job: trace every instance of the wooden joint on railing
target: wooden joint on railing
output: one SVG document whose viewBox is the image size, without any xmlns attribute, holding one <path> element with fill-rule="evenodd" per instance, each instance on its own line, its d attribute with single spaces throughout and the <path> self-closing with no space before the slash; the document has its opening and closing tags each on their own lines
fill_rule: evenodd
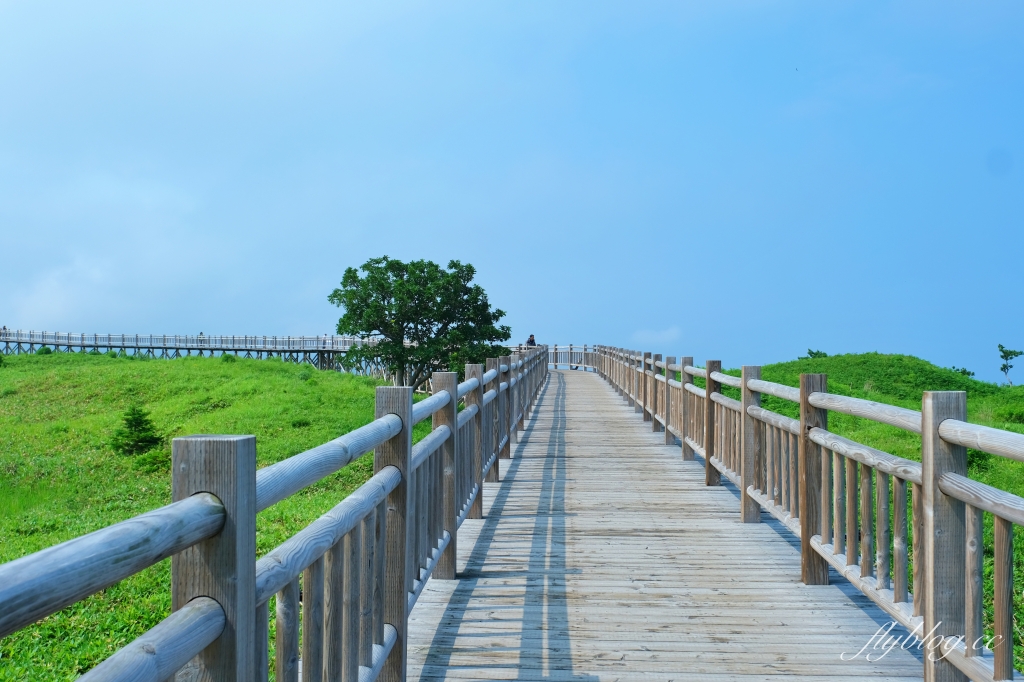
<svg viewBox="0 0 1024 682">
<path fill-rule="evenodd" d="M 254 436 L 231 436 L 205 435 L 173 439 L 172 447 L 172 494 L 175 502 L 201 492 L 207 492 L 219 497 L 225 511 L 225 521 L 220 533 L 186 549 L 172 557 L 172 611 L 178 611 L 196 597 L 210 597 L 219 603 L 224 612 L 225 623 L 222 635 L 185 667 L 195 669 L 198 679 L 211 679 L 235 682 L 248 682 L 255 678 L 256 642 L 255 566 L 256 552 L 256 440 Z"/>
</svg>

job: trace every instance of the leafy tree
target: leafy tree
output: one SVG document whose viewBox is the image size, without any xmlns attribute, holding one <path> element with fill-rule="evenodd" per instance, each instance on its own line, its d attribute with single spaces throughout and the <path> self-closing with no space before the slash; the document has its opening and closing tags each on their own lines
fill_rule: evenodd
<svg viewBox="0 0 1024 682">
<path fill-rule="evenodd" d="M 802 356 L 797 359 L 810 359 L 825 358 L 829 355 L 824 351 L 808 349 L 806 356 Z"/>
<path fill-rule="evenodd" d="M 950 369 L 955 372 L 968 377 L 974 377 L 975 373 L 965 368 L 959 368 L 953 365 Z"/>
<path fill-rule="evenodd" d="M 501 309 L 492 309 L 483 288 L 472 282 L 475 272 L 474 266 L 451 260 L 446 269 L 431 261 L 419 260 L 407 263 L 384 256 L 368 260 L 359 269 L 347 267 L 340 286 L 329 295 L 328 300 L 345 310 L 337 325 L 337 334 L 358 336 L 364 340 L 363 344 L 349 349 L 343 359 L 347 366 L 378 366 L 397 385 L 409 385 L 418 388 L 428 380 L 432 372 L 449 368 L 458 369 L 458 362 L 477 361 L 488 355 L 493 344 L 511 338 L 510 326 L 497 324 L 505 314 Z"/>
<path fill-rule="evenodd" d="M 125 414 L 122 425 L 116 429 L 111 440 L 111 445 L 114 451 L 122 455 L 133 456 L 144 453 L 160 445 L 163 439 L 157 432 L 148 412 L 137 405 L 131 405 Z"/>
<path fill-rule="evenodd" d="M 1012 386 L 1012 382 L 1009 378 L 1008 373 L 1013 366 L 1010 362 L 1019 356 L 1024 355 L 1024 351 L 1006 349 L 1002 344 L 998 344 L 998 347 L 1003 364 L 1000 367 L 1000 371 L 1004 373 L 1008 383 Z"/>
</svg>

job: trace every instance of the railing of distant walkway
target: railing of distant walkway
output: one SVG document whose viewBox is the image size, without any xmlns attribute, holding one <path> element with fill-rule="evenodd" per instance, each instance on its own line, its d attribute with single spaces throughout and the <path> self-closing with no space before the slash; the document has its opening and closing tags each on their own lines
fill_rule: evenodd
<svg viewBox="0 0 1024 682">
<path fill-rule="evenodd" d="M 760 367 L 744 366 L 740 377 L 722 374 L 720 360 L 707 360 L 703 368 L 694 366 L 693 357 L 675 357 L 597 345 L 591 364 L 656 431 L 664 431 L 667 444 L 680 440 L 683 460 L 694 460 L 694 452 L 704 457 L 706 485 L 718 485 L 722 475 L 739 488 L 741 521 L 758 523 L 763 509 L 801 539 L 802 579 L 806 584 L 827 584 L 829 564 L 925 643 L 926 680 L 1013 680 L 1013 524 L 1024 524 L 1024 499 L 967 477 L 967 448 L 1024 462 L 1024 435 L 968 423 L 966 392 L 924 392 L 921 412 L 827 392 L 826 375 L 802 374 L 798 388 L 760 380 Z M 869 420 L 921 435 L 922 463 L 903 459 L 827 431 L 829 410 Z M 994 516 L 993 633 L 986 637 L 983 618 L 984 513 Z M 798 404 L 800 419 L 793 419 L 760 407 L 762 394 Z M 740 390 L 740 401 L 722 395 L 722 385 Z M 914 559 L 912 575 L 908 573 L 908 549 Z M 704 379 L 704 389 L 694 384 L 694 376 Z"/>
<path fill-rule="evenodd" d="M 92 334 L 61 332 L 0 330 L 0 354 L 7 355 L 34 353 L 44 345 L 58 352 L 114 352 L 120 355 L 134 355 L 157 358 L 173 358 L 195 355 L 200 356 L 226 354 L 259 359 L 278 357 L 288 361 L 311 364 L 321 369 L 341 369 L 341 358 L 350 348 L 365 343 L 362 339 L 346 336 L 264 336 L 120 334 Z M 356 368 L 367 374 L 382 374 L 377 367 Z"/>
<path fill-rule="evenodd" d="M 194 436 L 172 441 L 172 504 L 0 566 L 0 638 L 172 556 L 172 614 L 79 679 L 168 681 L 184 668 L 197 679 L 244 681 L 268 680 L 269 599 L 276 594 L 276 680 L 296 682 L 301 661 L 303 680 L 405 680 L 407 618 L 428 578 L 454 579 L 458 530 L 465 518 L 481 518 L 483 480 L 497 480 L 497 459 L 507 457 L 547 375 L 546 347 L 466 366 L 466 381 L 458 384 L 455 372 L 432 375 L 433 396 L 414 404 L 410 387 L 378 387 L 375 421 L 329 442 L 257 471 L 254 436 Z M 375 475 L 347 498 L 265 556 L 256 561 L 256 514 L 335 472 L 372 449 Z M 412 426 L 431 416 L 432 431 L 413 446 Z"/>
</svg>

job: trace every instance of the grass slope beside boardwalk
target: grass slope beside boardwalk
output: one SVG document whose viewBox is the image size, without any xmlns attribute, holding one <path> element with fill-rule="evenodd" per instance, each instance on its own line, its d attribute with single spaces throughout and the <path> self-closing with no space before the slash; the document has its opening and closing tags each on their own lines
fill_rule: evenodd
<svg viewBox="0 0 1024 682">
<path fill-rule="evenodd" d="M 169 444 L 149 455 L 132 458 L 113 454 L 109 441 L 127 407 L 136 402 L 148 409 L 157 428 L 169 437 L 199 433 L 254 434 L 257 438 L 258 466 L 265 466 L 344 434 L 373 420 L 375 381 L 368 378 L 316 370 L 279 361 L 208 358 L 149 360 L 57 353 L 48 355 L 7 357 L 0 371 L 0 564 L 170 503 Z M 0 680 L 73 679 L 170 614 L 169 559 L 0 642 Z M 372 474 L 372 455 L 367 455 L 325 480 L 262 512 L 258 518 L 258 552 L 262 555 L 338 503 Z M 429 420 L 417 427 L 417 437 L 429 429 Z"/>
</svg>

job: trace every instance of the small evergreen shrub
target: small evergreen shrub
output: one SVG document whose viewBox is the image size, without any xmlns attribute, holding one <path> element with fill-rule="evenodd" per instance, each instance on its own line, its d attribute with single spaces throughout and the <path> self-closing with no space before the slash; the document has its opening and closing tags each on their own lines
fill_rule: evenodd
<svg viewBox="0 0 1024 682">
<path fill-rule="evenodd" d="M 53 352 L 51 348 L 44 345 L 40 347 L 35 351 L 35 355 L 47 355 Z"/>
<path fill-rule="evenodd" d="M 232 363 L 237 361 L 237 357 L 232 354 L 225 353 L 221 355 L 221 361 L 228 363 Z"/>
<path fill-rule="evenodd" d="M 137 405 L 131 405 L 124 415 L 122 425 L 116 429 L 111 440 L 111 447 L 118 454 L 129 456 L 133 456 L 145 453 L 159 446 L 163 440 L 156 430 L 148 412 Z"/>
</svg>

